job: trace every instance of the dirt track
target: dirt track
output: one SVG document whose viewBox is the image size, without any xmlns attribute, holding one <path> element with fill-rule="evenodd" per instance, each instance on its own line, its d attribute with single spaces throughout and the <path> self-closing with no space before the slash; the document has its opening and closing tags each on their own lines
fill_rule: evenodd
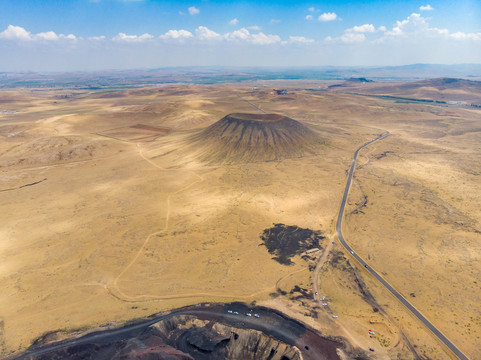
<svg viewBox="0 0 481 360">
<path fill-rule="evenodd" d="M 75 358 L 75 351 L 79 351 L 87 345 L 103 346 L 116 343 L 118 347 L 118 342 L 139 336 L 151 326 L 159 321 L 181 315 L 192 315 L 201 320 L 206 320 L 212 323 L 223 323 L 237 328 L 258 330 L 300 350 L 304 359 L 321 360 L 340 360 L 337 350 L 350 351 L 340 340 L 326 338 L 313 329 L 277 311 L 262 307 L 250 307 L 242 303 L 232 303 L 230 304 L 203 304 L 191 306 L 160 314 L 151 317 L 125 326 L 120 328 L 94 332 L 61 342 L 31 348 L 16 359 L 38 359 L 46 355 L 50 357 L 57 357 L 65 351 Z M 260 315 L 259 317 L 247 316 L 247 313 Z"/>
</svg>

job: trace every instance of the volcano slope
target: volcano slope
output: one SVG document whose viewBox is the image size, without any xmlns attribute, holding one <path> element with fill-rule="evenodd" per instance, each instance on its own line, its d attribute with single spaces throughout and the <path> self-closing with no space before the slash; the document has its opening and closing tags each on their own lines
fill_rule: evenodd
<svg viewBox="0 0 481 360">
<path fill-rule="evenodd" d="M 279 160 L 286 158 L 292 158 L 319 153 L 319 146 L 324 143 L 316 131 L 288 117 L 277 114 L 232 113 L 206 128 L 192 135 L 189 139 L 192 150 L 199 149 L 198 156 L 200 160 L 211 163 L 229 163 Z"/>
</svg>

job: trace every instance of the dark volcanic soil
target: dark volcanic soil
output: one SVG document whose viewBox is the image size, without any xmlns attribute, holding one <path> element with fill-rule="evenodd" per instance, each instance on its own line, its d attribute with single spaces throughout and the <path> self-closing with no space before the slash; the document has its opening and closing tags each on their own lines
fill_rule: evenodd
<svg viewBox="0 0 481 360">
<path fill-rule="evenodd" d="M 341 340 L 326 338 L 299 322 L 271 309 L 260 307 L 250 307 L 241 303 L 229 304 L 202 304 L 188 307 L 161 314 L 120 328 L 94 332 L 58 343 L 34 346 L 17 359 L 48 359 L 161 359 L 185 360 L 256 359 L 288 360 L 301 359 L 340 360 L 336 350 L 340 348 L 347 354 L 353 353 L 351 347 Z M 40 338 L 37 344 L 45 343 Z"/>
<path fill-rule="evenodd" d="M 298 157 L 318 153 L 320 147 L 324 142 L 317 132 L 295 120 L 278 114 L 261 114 L 233 113 L 191 136 L 188 144 L 199 153 L 200 160 L 211 163 L 224 163 L 270 161 L 286 158 Z"/>
<path fill-rule="evenodd" d="M 275 255 L 273 259 L 284 265 L 289 265 L 293 263 L 290 258 L 309 249 L 320 247 L 319 242 L 320 240 L 324 239 L 320 231 L 315 231 L 310 229 L 298 227 L 294 225 L 274 224 L 274 226 L 268 229 L 265 229 L 261 235 L 261 239 L 266 247 L 269 253 Z"/>
</svg>

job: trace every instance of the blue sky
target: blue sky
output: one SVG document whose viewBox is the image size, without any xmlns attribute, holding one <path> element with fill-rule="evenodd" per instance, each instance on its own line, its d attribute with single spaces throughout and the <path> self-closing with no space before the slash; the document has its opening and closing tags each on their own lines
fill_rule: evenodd
<svg viewBox="0 0 481 360">
<path fill-rule="evenodd" d="M 0 0 L 0 71 L 44 70 L 49 71 L 118 69 L 123 68 L 147 68 L 167 66 L 214 65 L 306 66 L 327 65 L 397 65 L 413 63 L 481 63 L 481 0 L 443 1 L 321 1 L 317 2 L 269 1 L 226 1 L 214 0 L 192 1 L 119 0 Z"/>
</svg>

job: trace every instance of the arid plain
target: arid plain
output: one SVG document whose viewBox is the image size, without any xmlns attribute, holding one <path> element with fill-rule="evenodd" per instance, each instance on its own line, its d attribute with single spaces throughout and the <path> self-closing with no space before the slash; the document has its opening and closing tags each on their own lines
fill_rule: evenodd
<svg viewBox="0 0 481 360">
<path fill-rule="evenodd" d="M 481 112 L 479 108 L 403 100 L 399 97 L 481 102 L 471 87 L 433 82 L 414 88 L 372 84 L 328 89 L 326 83 L 265 81 L 252 84 L 214 85 L 175 85 L 109 92 L 56 89 L 9 89 L 0 91 L 0 269 L 0 344 L 3 357 L 25 350 L 37 337 L 52 331 L 63 331 L 58 337 L 105 324 L 125 321 L 168 309 L 203 302 L 245 301 L 279 309 L 328 335 L 344 337 L 354 348 L 377 348 L 371 358 L 415 358 L 444 359 L 455 358 L 433 335 L 343 250 L 335 236 L 335 223 L 353 153 L 360 145 L 387 130 L 392 134 L 361 151 L 349 198 L 343 236 L 362 257 L 472 359 L 481 357 L 481 236 Z M 280 153 L 249 145 L 248 156 L 241 156 L 233 146 L 238 134 L 232 134 L 231 142 L 217 142 L 216 124 L 228 114 L 265 112 L 288 116 L 309 129 L 311 136 L 304 145 L 302 138 Z M 322 232 L 321 251 L 313 255 L 293 257 L 290 266 L 277 262 L 262 244 L 261 235 L 275 224 L 285 224 Z M 330 299 L 327 308 L 314 300 L 313 283 L 319 282 L 320 295 Z M 286 95 L 277 95 L 272 88 L 286 88 Z M 397 99 L 371 95 L 394 94 Z M 377 335 L 369 337 L 371 327 Z M 323 258 L 315 272 L 316 261 Z"/>
</svg>

